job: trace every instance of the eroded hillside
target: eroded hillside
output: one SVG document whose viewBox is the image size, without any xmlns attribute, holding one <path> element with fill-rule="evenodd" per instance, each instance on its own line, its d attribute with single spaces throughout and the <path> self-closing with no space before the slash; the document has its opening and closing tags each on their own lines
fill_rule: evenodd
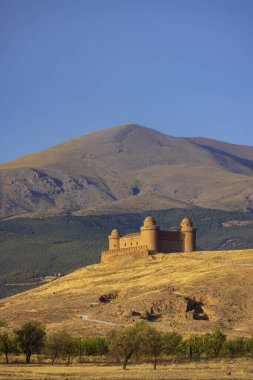
<svg viewBox="0 0 253 380">
<path fill-rule="evenodd" d="M 25 321 L 31 319 L 37 319 L 45 323 L 48 330 L 66 329 L 76 333 L 90 334 L 94 333 L 103 335 L 112 329 L 119 328 L 140 318 L 148 320 L 155 326 L 163 330 L 170 330 L 175 329 L 185 333 L 209 331 L 217 327 L 231 335 L 244 335 L 251 334 L 253 330 L 253 250 L 237 251 L 201 252 L 178 254 L 160 254 L 141 259 L 134 259 L 133 256 L 103 264 L 92 265 L 78 270 L 49 284 L 40 287 L 0 301 L 1 319 L 6 320 L 10 328 L 16 327 Z"/>
<path fill-rule="evenodd" d="M 169 136 L 154 130 L 133 124 L 129 124 L 103 130 L 85 135 L 55 146 L 49 149 L 22 157 L 7 163 L 0 165 L 0 217 L 31 214 L 35 216 L 56 215 L 68 212 L 83 215 L 130 211 L 141 211 L 149 209 L 166 209 L 170 207 L 185 207 L 189 204 L 226 210 L 245 210 L 253 207 L 253 148 L 202 138 L 186 138 Z"/>
</svg>

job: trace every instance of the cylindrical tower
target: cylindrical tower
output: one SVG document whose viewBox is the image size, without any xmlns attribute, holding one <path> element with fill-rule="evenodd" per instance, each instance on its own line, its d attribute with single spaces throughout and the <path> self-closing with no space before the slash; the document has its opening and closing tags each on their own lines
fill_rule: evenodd
<svg viewBox="0 0 253 380">
<path fill-rule="evenodd" d="M 147 246 L 149 251 L 154 252 L 159 252 L 159 227 L 157 226 L 154 218 L 150 216 L 147 216 L 144 221 L 144 225 L 140 228 L 141 234 L 141 244 Z"/>
<path fill-rule="evenodd" d="M 183 219 L 180 225 L 180 230 L 183 236 L 183 247 L 184 252 L 191 252 L 196 251 L 196 228 L 193 228 L 193 224 L 191 220 L 187 217 Z"/>
<path fill-rule="evenodd" d="M 113 229 L 111 233 L 112 234 L 108 236 L 109 244 L 109 250 L 114 250 L 119 249 L 119 244 L 120 234 L 118 230 L 117 229 Z"/>
</svg>

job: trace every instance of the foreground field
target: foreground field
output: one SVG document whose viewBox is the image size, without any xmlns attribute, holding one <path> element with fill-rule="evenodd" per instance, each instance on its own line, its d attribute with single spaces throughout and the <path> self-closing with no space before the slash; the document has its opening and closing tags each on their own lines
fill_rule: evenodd
<svg viewBox="0 0 253 380">
<path fill-rule="evenodd" d="M 141 379 L 150 380 L 164 380 L 169 379 L 185 380 L 187 379 L 192 380 L 196 379 L 201 380 L 220 380 L 231 379 L 246 380 L 253 379 L 253 360 L 240 359 L 232 361 L 202 362 L 182 364 L 175 364 L 163 366 L 159 366 L 155 372 L 150 365 L 129 366 L 129 369 L 125 371 L 119 366 L 74 365 L 69 367 L 58 365 L 53 366 L 49 365 L 31 365 L 27 366 L 23 365 L 0 365 L 0 380 L 10 379 L 17 380 L 84 380 L 137 380 Z"/>
</svg>

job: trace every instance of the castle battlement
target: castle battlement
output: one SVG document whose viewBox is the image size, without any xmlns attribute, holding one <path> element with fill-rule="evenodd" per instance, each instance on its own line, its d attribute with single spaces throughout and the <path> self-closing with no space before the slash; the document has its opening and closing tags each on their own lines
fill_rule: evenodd
<svg viewBox="0 0 253 380">
<path fill-rule="evenodd" d="M 101 260 L 101 262 L 105 262 L 111 260 L 111 259 L 116 257 L 127 256 L 132 254 L 136 257 L 148 256 L 149 254 L 148 247 L 146 246 L 138 246 L 136 247 L 132 247 L 117 249 L 112 251 L 110 250 L 102 251 Z"/>
<path fill-rule="evenodd" d="M 145 218 L 143 225 L 140 228 L 140 232 L 136 234 L 136 232 L 121 236 L 119 230 L 113 229 L 111 233 L 108 237 L 109 243 L 109 250 L 102 251 L 101 262 L 107 261 L 114 257 L 123 256 L 128 254 L 141 255 L 146 255 L 159 252 L 163 253 L 178 252 L 191 252 L 196 250 L 196 230 L 193 226 L 192 221 L 188 218 L 184 218 L 180 224 L 179 228 L 175 231 L 168 231 L 160 230 L 159 226 L 157 226 L 154 218 L 150 216 Z"/>
</svg>

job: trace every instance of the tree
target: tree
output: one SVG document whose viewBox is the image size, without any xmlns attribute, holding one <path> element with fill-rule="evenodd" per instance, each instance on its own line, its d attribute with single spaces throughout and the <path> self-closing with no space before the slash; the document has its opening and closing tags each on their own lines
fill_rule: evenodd
<svg viewBox="0 0 253 380">
<path fill-rule="evenodd" d="M 154 369 L 155 370 L 156 370 L 157 364 L 157 360 L 161 353 L 163 346 L 162 333 L 160 332 L 156 329 L 152 327 L 147 325 L 143 332 L 142 349 L 143 352 L 153 357 Z"/>
<path fill-rule="evenodd" d="M 247 339 L 245 346 L 246 345 L 245 349 L 246 347 L 246 352 L 253 356 L 253 333 L 251 337 L 252 338 Z"/>
<path fill-rule="evenodd" d="M 61 344 L 61 355 L 67 357 L 67 365 L 71 364 L 70 363 L 71 357 L 72 356 L 78 352 L 78 340 L 71 336 L 70 334 L 63 330 L 64 331 L 59 332 L 59 336 Z"/>
<path fill-rule="evenodd" d="M 67 357 L 67 365 L 71 364 L 70 363 L 71 357 L 74 354 L 78 353 L 79 349 L 80 342 L 78 338 L 77 340 L 64 330 L 61 330 L 50 336 L 48 338 L 46 342 L 46 352 L 50 355 L 51 359 L 51 364 L 53 365 L 57 357 Z"/>
<path fill-rule="evenodd" d="M 243 337 L 238 337 L 234 339 L 227 339 L 224 343 L 223 350 L 224 348 L 224 353 L 231 357 L 239 356 L 243 356 L 247 351 L 247 340 Z"/>
<path fill-rule="evenodd" d="M 8 356 L 10 353 L 17 352 L 17 342 L 14 336 L 12 336 L 6 332 L 2 333 L 0 333 L 0 352 L 4 353 L 5 355 L 6 362 L 8 365 L 9 361 Z"/>
<path fill-rule="evenodd" d="M 206 355 L 210 357 L 218 357 L 223 346 L 225 341 L 226 341 L 226 336 L 219 330 L 217 329 L 212 332 L 213 333 L 208 333 L 204 335 L 204 342 Z"/>
<path fill-rule="evenodd" d="M 21 328 L 15 331 L 19 345 L 26 357 L 26 363 L 29 364 L 31 359 L 31 355 L 35 353 L 39 353 L 44 344 L 46 334 L 44 326 L 40 323 L 36 321 L 29 321 L 31 322 L 24 323 L 21 327 Z"/>
<path fill-rule="evenodd" d="M 63 351 L 63 347 L 64 339 L 62 331 L 59 331 L 54 334 L 49 336 L 46 341 L 45 350 L 47 354 L 51 357 L 51 364 L 53 365 L 57 357 L 62 355 Z"/>
<path fill-rule="evenodd" d="M 108 344 L 105 338 L 99 337 L 88 337 L 84 339 L 83 340 L 84 354 L 88 356 L 92 356 L 99 355 L 101 356 L 107 353 L 108 351 Z"/>
<path fill-rule="evenodd" d="M 190 359 L 195 358 L 200 358 L 201 356 L 205 351 L 204 337 L 202 336 L 195 335 L 191 335 L 189 338 L 184 341 L 183 348 L 184 351 Z"/>
<path fill-rule="evenodd" d="M 76 339 L 77 346 L 77 350 L 79 358 L 79 362 L 81 362 L 83 355 L 85 355 L 85 338 L 81 337 L 80 337 Z"/>
<path fill-rule="evenodd" d="M 163 342 L 163 346 L 162 349 L 165 354 L 169 356 L 173 356 L 178 352 L 180 345 L 182 341 L 182 336 L 178 333 L 174 331 L 171 332 L 165 333 L 164 333 L 162 338 Z"/>
<path fill-rule="evenodd" d="M 141 347 L 143 340 L 143 333 L 145 329 L 146 325 L 144 322 L 138 322 L 133 325 L 126 327 L 123 331 L 111 338 L 110 345 L 111 351 L 115 353 L 118 356 L 123 358 L 123 369 L 126 369 L 129 360 L 133 354 L 137 354 Z"/>
</svg>

